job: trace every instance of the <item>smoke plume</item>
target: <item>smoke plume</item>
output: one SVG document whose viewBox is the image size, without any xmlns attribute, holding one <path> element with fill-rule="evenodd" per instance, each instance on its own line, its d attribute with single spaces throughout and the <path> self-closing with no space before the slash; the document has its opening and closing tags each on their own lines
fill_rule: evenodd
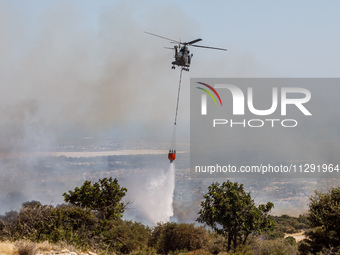
<svg viewBox="0 0 340 255">
<path fill-rule="evenodd" d="M 72 179 L 59 174 L 60 169 L 55 169 L 41 156 L 42 152 L 54 151 L 60 144 L 74 137 L 91 136 L 101 137 L 110 136 L 137 138 L 144 140 L 169 140 L 177 92 L 178 72 L 171 72 L 172 52 L 164 50 L 162 46 L 169 46 L 167 41 L 162 41 L 147 35 L 142 31 L 160 32 L 156 29 L 162 24 L 162 33 L 176 38 L 190 27 L 191 22 L 173 5 L 159 7 L 155 9 L 138 12 L 140 17 L 135 12 L 143 4 L 120 2 L 89 12 L 85 3 L 81 6 L 67 1 L 43 3 L 40 7 L 34 5 L 22 6 L 12 2 L 0 2 L 0 30 L 2 34 L 0 41 L 0 127 L 0 212 L 18 208 L 26 200 L 39 200 L 46 204 L 62 202 L 61 194 L 82 182 L 82 178 L 69 182 L 64 181 Z M 168 22 L 175 14 L 181 25 L 180 29 Z M 188 126 L 187 118 L 182 115 L 182 127 Z M 152 184 L 157 190 L 157 182 L 151 182 L 149 193 L 152 194 Z M 157 26 L 152 17 L 151 13 L 157 13 Z M 162 219 L 162 215 L 154 219 Z M 22 10 L 27 7 L 27 12 Z"/>
</svg>

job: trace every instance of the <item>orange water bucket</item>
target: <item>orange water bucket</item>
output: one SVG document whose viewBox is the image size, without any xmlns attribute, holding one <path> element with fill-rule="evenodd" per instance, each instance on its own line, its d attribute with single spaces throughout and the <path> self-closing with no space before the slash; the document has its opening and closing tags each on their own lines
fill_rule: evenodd
<svg viewBox="0 0 340 255">
<path fill-rule="evenodd" d="M 176 152 L 177 151 L 173 150 L 174 151 L 170 150 L 168 156 L 169 161 L 170 159 L 170 163 L 172 163 L 176 158 Z"/>
</svg>

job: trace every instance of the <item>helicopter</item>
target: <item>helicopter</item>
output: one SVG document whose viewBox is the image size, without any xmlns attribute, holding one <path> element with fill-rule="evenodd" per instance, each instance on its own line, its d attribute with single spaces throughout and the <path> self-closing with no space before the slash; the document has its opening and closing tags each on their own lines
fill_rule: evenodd
<svg viewBox="0 0 340 255">
<path fill-rule="evenodd" d="M 172 62 L 172 69 L 176 69 L 175 68 L 176 65 L 180 67 L 182 67 L 183 70 L 188 71 L 191 63 L 191 60 L 194 54 L 190 54 L 190 52 L 188 46 L 189 46 L 212 49 L 219 50 L 227 51 L 227 49 L 221 48 L 212 47 L 199 45 L 194 44 L 198 42 L 203 40 L 200 38 L 187 42 L 182 42 L 165 37 L 155 34 L 147 32 L 144 33 L 146 33 L 153 36 L 159 37 L 163 39 L 169 40 L 172 43 L 178 43 L 178 45 L 175 45 L 174 48 L 164 47 L 175 51 L 175 56 L 174 54 L 175 61 Z"/>
</svg>

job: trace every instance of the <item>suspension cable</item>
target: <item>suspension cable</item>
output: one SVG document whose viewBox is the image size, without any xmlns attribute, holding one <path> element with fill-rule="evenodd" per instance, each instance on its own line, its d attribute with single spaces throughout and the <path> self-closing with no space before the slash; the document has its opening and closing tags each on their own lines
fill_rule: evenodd
<svg viewBox="0 0 340 255">
<path fill-rule="evenodd" d="M 177 123 L 177 119 L 179 104 L 180 91 L 181 85 L 182 74 L 183 68 L 181 68 L 180 74 L 179 85 L 178 90 L 177 103 L 175 117 L 174 125 L 178 124 Z"/>
<path fill-rule="evenodd" d="M 181 68 L 180 75 L 178 90 L 177 101 L 175 116 L 174 124 L 173 129 L 172 137 L 171 139 L 170 152 L 175 153 L 176 151 L 176 132 L 177 120 L 179 105 L 180 92 L 181 84 L 182 74 L 183 68 Z"/>
</svg>

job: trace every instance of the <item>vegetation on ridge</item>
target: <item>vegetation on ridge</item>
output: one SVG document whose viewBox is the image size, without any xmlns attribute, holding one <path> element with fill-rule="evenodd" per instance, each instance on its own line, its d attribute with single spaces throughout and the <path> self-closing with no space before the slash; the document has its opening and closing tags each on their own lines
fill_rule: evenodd
<svg viewBox="0 0 340 255">
<path fill-rule="evenodd" d="M 128 189 L 119 186 L 117 179 L 105 178 L 96 182 L 87 181 L 79 188 L 64 194 L 66 204 L 56 206 L 44 205 L 37 201 L 25 202 L 19 211 L 12 211 L 0 216 L 0 240 L 13 242 L 24 240 L 35 243 L 66 244 L 83 251 L 90 250 L 103 254 L 138 254 L 142 255 L 163 254 L 225 254 L 252 254 L 256 255 L 277 254 L 339 254 L 340 250 L 340 187 L 332 189 L 326 193 L 317 191 L 310 197 L 309 214 L 292 217 L 287 215 L 273 216 L 269 214 L 274 205 L 271 203 L 256 205 L 248 192 L 245 191 L 243 185 L 236 182 L 212 183 L 203 198 L 197 221 L 204 225 L 198 226 L 192 224 L 171 222 L 167 223 L 159 223 L 154 227 L 146 226 L 140 223 L 120 219 L 127 205 L 121 201 Z M 294 237 L 284 238 L 285 234 L 305 231 L 307 239 L 297 243 Z M 36 252 L 35 245 L 29 244 L 26 248 L 32 246 Z"/>
</svg>

